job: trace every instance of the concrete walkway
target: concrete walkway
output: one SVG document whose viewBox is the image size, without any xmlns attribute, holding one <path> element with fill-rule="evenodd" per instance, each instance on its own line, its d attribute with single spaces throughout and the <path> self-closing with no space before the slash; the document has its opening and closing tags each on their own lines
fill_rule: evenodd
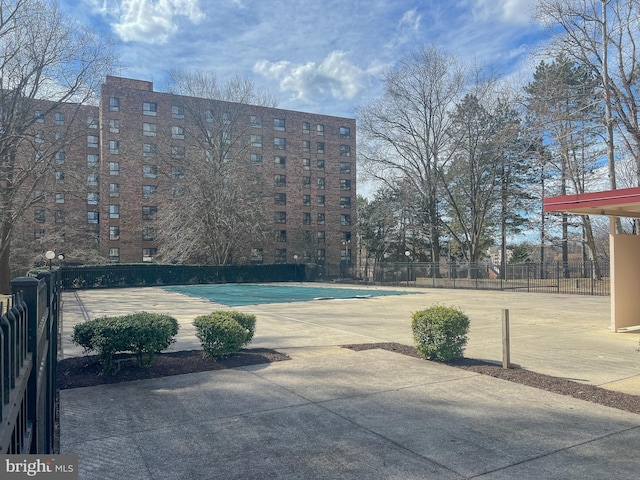
<svg viewBox="0 0 640 480">
<path fill-rule="evenodd" d="M 392 341 L 411 344 L 410 313 L 436 303 L 461 307 L 471 318 L 470 342 L 465 356 L 501 360 L 501 308 L 511 309 L 512 361 L 525 368 L 632 393 L 640 393 L 640 353 L 636 351 L 640 333 L 613 334 L 608 331 L 609 298 L 426 289 L 420 295 L 249 306 L 238 309 L 257 313 L 258 327 L 252 347 L 270 347 L 289 354 L 293 360 L 226 371 L 207 372 L 61 392 L 61 451 L 80 454 L 80 479 L 224 479 L 279 478 L 288 479 L 347 478 L 446 479 L 637 478 L 640 465 L 636 455 L 640 447 L 640 415 L 633 414 L 381 350 L 354 352 L 336 346 L 341 344 Z M 63 295 L 65 336 L 73 324 L 86 318 L 144 310 L 173 314 L 182 322 L 177 349 L 197 348 L 198 342 L 188 324 L 193 317 L 221 306 L 152 288 L 144 289 L 67 292 Z M 62 342 L 65 355 L 77 354 L 66 339 Z"/>
</svg>

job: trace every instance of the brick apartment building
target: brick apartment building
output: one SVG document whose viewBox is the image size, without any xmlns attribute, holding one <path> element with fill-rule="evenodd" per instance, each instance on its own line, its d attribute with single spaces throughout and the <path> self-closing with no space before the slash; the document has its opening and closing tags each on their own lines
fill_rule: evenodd
<svg viewBox="0 0 640 480">
<path fill-rule="evenodd" d="M 67 124 L 63 109 L 42 116 L 41 125 L 48 143 L 57 129 L 74 130 L 73 137 L 56 156 L 56 172 L 41 202 L 35 205 L 32 220 L 23 224 L 25 236 L 32 229 L 36 250 L 76 251 L 87 252 L 97 248 L 101 255 L 113 262 L 133 263 L 176 260 L 163 257 L 158 231 L 164 210 L 184 179 L 191 160 L 209 154 L 193 133 L 201 127 L 204 133 L 215 121 L 213 112 L 221 112 L 222 123 L 229 123 L 233 112 L 239 112 L 232 122 L 243 127 L 238 130 L 242 148 L 230 149 L 229 163 L 241 154 L 259 180 L 247 188 L 258 189 L 271 229 L 263 239 L 246 238 L 243 252 L 235 252 L 234 263 L 316 263 L 327 276 L 343 275 L 352 263 L 352 238 L 355 247 L 356 203 L 355 120 L 251 105 L 234 110 L 234 104 L 153 91 L 152 82 L 108 76 L 102 87 L 99 107 L 84 107 L 74 110 L 74 119 Z"/>
</svg>

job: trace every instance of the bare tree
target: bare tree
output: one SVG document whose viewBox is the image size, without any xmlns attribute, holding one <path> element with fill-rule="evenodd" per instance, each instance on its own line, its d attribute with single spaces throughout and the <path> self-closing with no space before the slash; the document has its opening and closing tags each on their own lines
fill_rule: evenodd
<svg viewBox="0 0 640 480">
<path fill-rule="evenodd" d="M 442 188 L 439 170 L 451 154 L 451 149 L 446 147 L 450 141 L 449 130 L 452 120 L 451 113 L 462 96 L 467 81 L 465 69 L 456 59 L 434 46 L 420 48 L 401 59 L 397 67 L 385 74 L 385 96 L 357 110 L 361 143 L 359 150 L 363 167 L 373 177 L 390 185 L 398 179 L 406 179 L 412 183 L 422 200 L 425 214 L 425 225 L 429 232 L 431 261 L 438 262 L 440 257 L 440 240 L 442 228 L 442 214 L 440 210 Z"/>
<path fill-rule="evenodd" d="M 269 95 L 256 91 L 251 80 L 236 78 L 221 85 L 215 75 L 201 72 L 191 74 L 174 70 L 171 74 L 173 93 L 181 95 L 187 127 L 184 133 L 195 147 L 189 152 L 177 155 L 173 150 L 167 160 L 172 172 L 179 171 L 181 179 L 174 186 L 171 200 L 165 207 L 158 223 L 164 261 L 188 261 L 217 264 L 246 263 L 252 254 L 247 249 L 251 242 L 261 243 L 267 233 L 266 226 L 273 222 L 267 221 L 263 198 L 265 193 L 260 175 L 255 173 L 256 166 L 262 159 L 250 157 L 251 137 L 251 115 L 258 116 L 256 106 L 275 107 L 275 102 Z"/>
<path fill-rule="evenodd" d="M 62 135 L 47 146 L 43 145 L 38 123 L 41 118 L 65 105 L 70 121 L 82 104 L 95 101 L 100 84 L 114 63 L 114 57 L 110 43 L 89 29 L 77 24 L 59 11 L 56 2 L 45 0 L 0 0 L 0 144 L 0 292 L 7 293 L 10 289 L 10 266 L 11 243 L 15 233 L 14 229 L 19 221 L 39 199 L 36 191 L 43 190 L 54 174 L 54 155 L 73 135 Z M 75 109 L 69 109 L 69 105 L 75 105 Z"/>
</svg>

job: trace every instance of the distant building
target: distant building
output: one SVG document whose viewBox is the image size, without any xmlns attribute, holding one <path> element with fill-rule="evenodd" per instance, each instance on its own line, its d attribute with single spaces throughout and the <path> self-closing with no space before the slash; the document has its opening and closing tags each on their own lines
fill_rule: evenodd
<svg viewBox="0 0 640 480">
<path fill-rule="evenodd" d="M 113 262 L 155 262 L 160 246 L 156 237 L 158 220 L 189 165 L 189 159 L 207 152 L 183 132 L 193 127 L 184 111 L 185 102 L 202 107 L 202 121 L 207 122 L 207 108 L 213 101 L 153 91 L 152 82 L 108 76 L 102 88 L 99 107 L 81 107 L 72 119 L 74 136 L 57 155 L 55 177 L 47 186 L 40 204 L 33 208 L 33 216 L 21 224 L 21 232 L 33 241 L 33 250 L 47 250 L 85 252 L 96 250 Z M 242 263 L 316 263 L 325 275 L 334 276 L 344 273 L 352 263 L 352 243 L 356 222 L 356 125 L 353 119 L 255 106 L 246 106 L 245 117 L 251 163 L 260 179 L 261 196 L 273 222 L 273 230 L 266 240 L 246 239 L 248 254 Z M 49 148 L 55 148 L 55 138 L 65 127 L 64 108 L 42 117 L 42 132 Z"/>
</svg>

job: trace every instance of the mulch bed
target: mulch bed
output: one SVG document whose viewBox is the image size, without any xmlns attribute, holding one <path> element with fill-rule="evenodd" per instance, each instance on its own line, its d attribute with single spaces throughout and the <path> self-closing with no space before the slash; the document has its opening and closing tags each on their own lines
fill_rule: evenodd
<svg viewBox="0 0 640 480">
<path fill-rule="evenodd" d="M 640 414 L 640 396 L 609 390 L 603 388 L 566 379 L 538 373 L 517 367 L 503 370 L 502 365 L 480 360 L 463 358 L 445 363 L 448 365 L 505 380 L 568 396 L 634 413 Z M 373 343 L 371 344 L 361 344 L 345 345 L 342 347 L 357 351 L 379 348 L 418 358 L 422 358 L 414 347 L 396 343 Z"/>
<path fill-rule="evenodd" d="M 69 358 L 60 360 L 57 367 L 58 373 L 57 378 L 59 390 L 124 382 L 128 381 L 207 371 L 226 369 L 286 360 L 291 359 L 286 355 L 271 349 L 256 348 L 254 349 L 243 349 L 238 352 L 223 358 L 213 359 L 205 356 L 202 350 L 181 351 L 157 354 L 150 366 L 145 368 L 138 367 L 134 357 L 130 354 L 115 354 L 114 363 L 117 367 L 117 372 L 113 375 L 105 375 L 101 373 L 101 368 L 95 355 Z"/>
</svg>

